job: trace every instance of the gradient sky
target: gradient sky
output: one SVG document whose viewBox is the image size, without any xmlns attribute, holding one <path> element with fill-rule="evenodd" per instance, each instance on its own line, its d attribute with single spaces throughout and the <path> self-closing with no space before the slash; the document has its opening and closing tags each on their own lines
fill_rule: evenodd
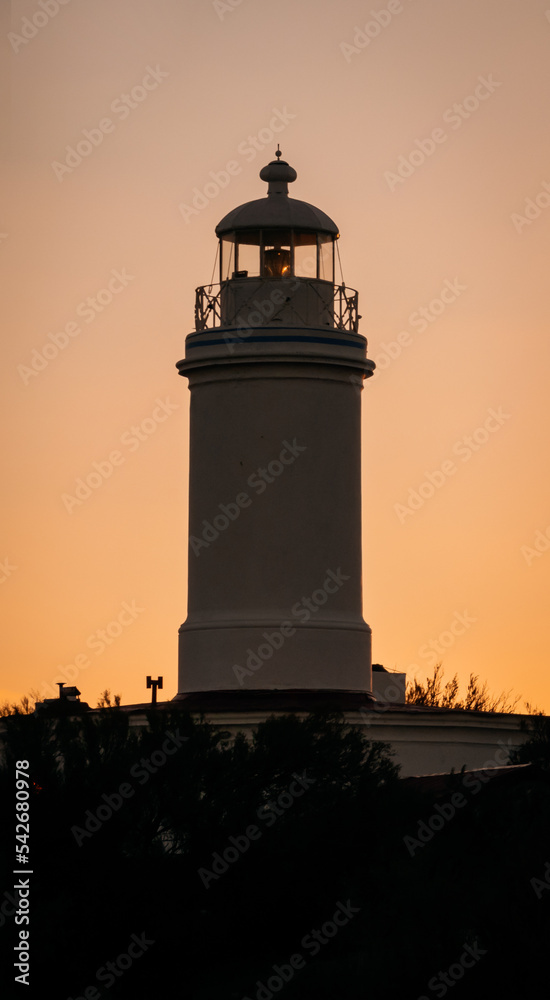
<svg viewBox="0 0 550 1000">
<path fill-rule="evenodd" d="M 324 209 L 339 225 L 345 283 L 359 290 L 361 326 L 379 370 L 363 392 L 364 615 L 373 630 L 373 660 L 422 680 L 442 658 L 446 677 L 478 673 L 495 693 L 506 689 L 549 711 L 550 480 L 548 470 L 549 316 L 547 268 L 550 225 L 550 13 L 543 0 L 395 0 L 389 3 L 154 0 L 18 0 L 2 7 L 6 190 L 0 225 L 0 263 L 5 279 L 2 382 L 4 444 L 0 594 L 3 613 L 0 699 L 14 699 L 34 688 L 47 697 L 55 680 L 73 680 L 91 705 L 106 686 L 129 702 L 148 700 L 144 676 L 164 674 L 166 698 L 177 691 L 177 629 L 186 616 L 188 384 L 174 369 L 193 326 L 194 288 L 210 281 L 216 252 L 215 225 L 231 208 L 266 193 L 258 174 L 278 144 L 299 174 L 290 194 Z M 107 479 L 77 506 L 62 499 L 114 451 L 121 456 Z M 87 129 L 95 143 L 65 169 L 68 152 L 84 139 Z M 421 485 L 426 499 L 403 512 Z M 137 87 L 133 108 L 122 98 Z M 219 174 L 236 161 L 235 177 Z M 144 424 L 141 442 L 130 428 Z"/>
</svg>

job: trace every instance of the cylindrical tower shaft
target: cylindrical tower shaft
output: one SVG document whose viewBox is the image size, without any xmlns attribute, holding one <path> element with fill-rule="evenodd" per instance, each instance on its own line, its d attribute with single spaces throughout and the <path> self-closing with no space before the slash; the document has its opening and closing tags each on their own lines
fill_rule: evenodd
<svg viewBox="0 0 550 1000">
<path fill-rule="evenodd" d="M 357 332 L 356 294 L 320 277 L 321 254 L 338 233 L 333 223 L 315 208 L 288 198 L 285 185 L 265 176 L 273 190 L 267 197 L 235 211 L 245 213 L 244 230 L 229 215 L 217 230 L 226 243 L 233 241 L 236 260 L 251 260 L 250 247 L 258 247 L 258 275 L 240 269 L 225 279 L 217 293 L 211 287 L 197 290 L 197 331 L 186 339 L 186 357 L 177 367 L 188 378 L 191 393 L 188 617 L 180 629 L 179 693 L 292 690 L 369 692 L 371 685 L 370 630 L 362 618 L 361 581 L 361 454 L 360 393 L 363 380 L 375 367 L 366 357 L 366 341 Z M 310 278 L 296 273 L 300 247 L 315 246 L 316 268 Z M 288 171 L 288 165 L 276 162 L 262 171 Z"/>
</svg>

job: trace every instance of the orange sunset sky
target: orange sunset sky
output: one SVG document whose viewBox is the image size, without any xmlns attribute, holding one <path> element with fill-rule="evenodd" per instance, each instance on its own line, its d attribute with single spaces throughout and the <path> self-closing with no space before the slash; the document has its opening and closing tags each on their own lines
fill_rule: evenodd
<svg viewBox="0 0 550 1000">
<path fill-rule="evenodd" d="M 0 598 L 3 613 L 0 699 L 16 699 L 32 690 L 51 697 L 55 680 L 74 681 L 92 706 L 104 688 L 121 693 L 125 703 L 149 700 L 145 674 L 164 675 L 164 698 L 177 693 L 177 630 L 186 616 L 188 384 L 174 369 L 193 326 L 194 288 L 211 280 L 216 248 L 214 226 L 232 207 L 266 194 L 258 173 L 280 147 L 299 175 L 290 193 L 325 210 L 339 225 L 345 283 L 360 291 L 361 331 L 379 368 L 363 392 L 364 614 L 373 631 L 373 660 L 422 680 L 442 658 L 446 677 L 478 673 L 494 693 L 510 690 L 547 712 L 550 708 L 548 605 L 550 571 L 548 242 L 550 231 L 550 0 L 393 0 L 366 4 L 349 0 L 226 0 L 17 0 L 2 7 L 5 174 L 0 243 L 5 305 L 2 342 L 3 466 Z M 107 467 L 113 450 L 121 456 L 108 477 L 84 499 L 72 504 L 78 480 Z"/>
</svg>

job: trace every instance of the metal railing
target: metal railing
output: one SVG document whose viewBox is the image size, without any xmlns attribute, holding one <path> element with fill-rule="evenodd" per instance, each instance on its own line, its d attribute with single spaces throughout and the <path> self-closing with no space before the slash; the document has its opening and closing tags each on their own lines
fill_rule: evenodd
<svg viewBox="0 0 550 1000">
<path fill-rule="evenodd" d="M 197 333 L 221 325 L 221 285 L 208 285 L 196 287 L 195 310 L 195 326 Z M 214 293 L 213 289 L 218 289 Z"/>
<path fill-rule="evenodd" d="M 260 302 L 260 307 L 277 302 L 277 307 L 258 311 L 258 295 L 264 294 L 271 280 L 253 278 L 196 287 L 195 314 L 195 330 L 201 332 L 219 327 L 268 326 L 273 320 L 302 323 L 306 325 L 317 325 L 311 318 L 311 301 L 315 303 L 316 320 L 335 329 L 357 333 L 359 320 L 357 291 L 343 285 L 335 285 L 309 278 L 277 279 L 273 286 L 273 293 Z M 239 287 L 238 309 L 230 309 L 226 303 L 222 317 L 222 293 L 230 293 L 232 284 Z M 283 288 L 289 293 L 280 305 L 280 293 Z M 246 295 L 247 280 L 251 282 L 250 301 Z M 304 292 L 309 296 L 307 309 L 303 296 Z"/>
</svg>

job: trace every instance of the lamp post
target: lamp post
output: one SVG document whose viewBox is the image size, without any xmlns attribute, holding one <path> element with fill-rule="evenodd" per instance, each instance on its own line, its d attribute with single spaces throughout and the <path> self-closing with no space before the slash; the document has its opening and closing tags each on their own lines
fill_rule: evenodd
<svg viewBox="0 0 550 1000">
<path fill-rule="evenodd" d="M 157 688 L 162 690 L 163 686 L 163 677 L 159 675 L 158 679 L 153 680 L 151 676 L 147 676 L 146 681 L 147 690 L 148 689 L 152 688 L 152 704 L 156 706 L 157 700 Z"/>
</svg>

